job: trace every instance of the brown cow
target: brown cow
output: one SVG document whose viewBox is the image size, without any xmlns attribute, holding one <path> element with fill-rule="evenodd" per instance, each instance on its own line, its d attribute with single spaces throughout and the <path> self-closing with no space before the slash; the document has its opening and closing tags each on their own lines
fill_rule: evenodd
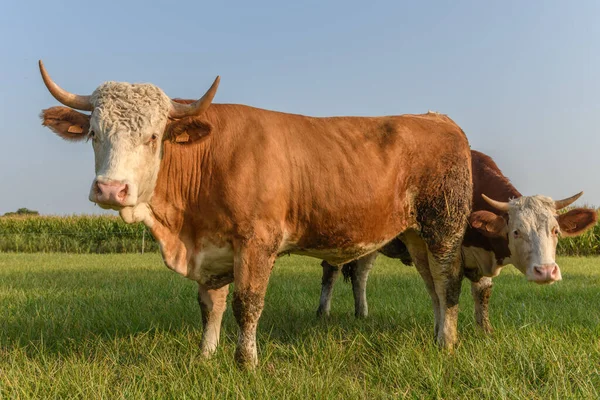
<svg viewBox="0 0 600 400">
<path fill-rule="evenodd" d="M 201 351 L 208 356 L 216 350 L 229 282 L 234 282 L 233 311 L 240 328 L 235 360 L 245 365 L 257 364 L 256 331 L 273 262 L 279 254 L 292 253 L 315 256 L 334 264 L 343 264 L 373 252 L 403 232 L 410 236 L 414 245 L 425 249 L 428 257 L 425 264 L 434 280 L 439 298 L 438 324 L 443 327 L 437 338 L 440 345 L 451 348 L 455 342 L 458 293 L 460 285 L 460 246 L 471 208 L 471 154 L 464 132 L 449 118 L 439 114 L 374 117 L 346 117 L 316 118 L 263 110 L 243 105 L 211 104 L 218 85 L 218 79 L 201 99 L 191 104 L 175 103 L 155 85 L 105 82 L 89 96 L 71 94 L 52 82 L 40 61 L 42 77 L 51 94 L 65 106 L 93 112 L 89 116 L 64 107 L 55 107 L 42 111 L 43 124 L 68 140 L 91 139 L 94 150 L 96 175 L 88 198 L 102 207 L 116 209 L 127 223 L 142 221 L 148 226 L 160 245 L 165 264 L 179 274 L 198 282 L 204 329 Z"/>
<path fill-rule="evenodd" d="M 514 187 L 488 155 L 472 150 L 473 193 L 473 212 L 470 217 L 471 226 L 467 228 L 462 246 L 463 266 L 464 274 L 471 282 L 471 289 L 475 306 L 475 317 L 478 325 L 486 332 L 492 332 L 487 310 L 492 286 L 491 278 L 498 275 L 504 265 L 513 264 L 532 281 L 539 283 L 552 283 L 561 279 L 560 269 L 555 262 L 555 252 L 558 234 L 565 236 L 579 235 L 594 225 L 597 220 L 597 211 L 584 208 L 577 208 L 555 217 L 556 211 L 569 205 L 579 198 L 583 193 L 555 202 L 541 196 L 524 197 Z M 363 318 L 368 312 L 366 297 L 366 280 L 375 258 L 369 256 L 344 265 L 342 269 L 345 275 L 351 279 L 355 301 L 355 315 Z M 340 268 L 324 261 L 321 297 L 317 315 L 327 315 L 330 310 L 333 285 L 339 274 Z M 399 258 L 407 265 L 411 264 L 411 258 L 406 247 L 398 238 L 379 250 L 390 258 Z M 501 203 L 490 201 L 487 196 L 507 202 Z"/>
</svg>

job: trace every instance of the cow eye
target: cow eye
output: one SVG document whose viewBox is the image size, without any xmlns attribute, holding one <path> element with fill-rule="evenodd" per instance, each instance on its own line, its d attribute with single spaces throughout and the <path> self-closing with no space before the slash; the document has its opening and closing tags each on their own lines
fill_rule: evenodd
<svg viewBox="0 0 600 400">
<path fill-rule="evenodd" d="M 158 136 L 159 135 L 153 134 L 148 141 L 147 144 L 151 144 L 153 143 L 157 140 Z"/>
<path fill-rule="evenodd" d="M 520 231 L 516 230 L 513 232 L 514 237 L 517 238 L 519 237 L 519 232 Z"/>
<path fill-rule="evenodd" d="M 92 137 L 92 140 L 95 136 L 95 131 L 91 130 L 90 130 L 89 135 L 91 139 Z"/>
<path fill-rule="evenodd" d="M 556 227 L 552 230 L 552 234 L 555 236 L 558 236 L 560 232 L 558 227 Z"/>
</svg>

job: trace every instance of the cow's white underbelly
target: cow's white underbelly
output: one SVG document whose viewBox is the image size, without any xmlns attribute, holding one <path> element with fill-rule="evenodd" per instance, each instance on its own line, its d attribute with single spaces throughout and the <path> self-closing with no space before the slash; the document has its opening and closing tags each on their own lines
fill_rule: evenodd
<svg viewBox="0 0 600 400">
<path fill-rule="evenodd" d="M 286 243 L 279 248 L 279 253 L 290 253 L 308 256 L 328 261 L 330 263 L 336 265 L 340 265 L 354 260 L 360 258 L 377 250 L 386 244 L 387 240 L 382 242 L 372 243 L 359 243 L 349 248 L 337 249 L 311 249 L 299 248 L 293 243 Z"/>
</svg>

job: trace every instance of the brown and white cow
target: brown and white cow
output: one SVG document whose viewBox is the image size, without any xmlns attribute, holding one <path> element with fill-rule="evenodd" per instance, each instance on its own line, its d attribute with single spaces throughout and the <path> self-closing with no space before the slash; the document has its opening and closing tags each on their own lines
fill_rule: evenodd
<svg viewBox="0 0 600 400">
<path fill-rule="evenodd" d="M 583 193 L 556 202 L 545 196 L 522 196 L 504 175 L 490 157 L 480 152 L 472 150 L 473 196 L 473 212 L 470 217 L 470 225 L 466 231 L 462 247 L 462 263 L 464 274 L 471 282 L 477 324 L 486 332 L 492 332 L 487 310 L 492 286 L 491 278 L 497 276 L 505 265 L 512 264 L 531 281 L 542 284 L 553 283 L 561 279 L 560 269 L 555 260 L 555 254 L 558 236 L 577 236 L 596 224 L 598 216 L 595 210 L 584 208 L 573 209 L 563 214 L 557 215 L 556 211 L 568 206 L 578 199 Z M 343 273 L 352 281 L 355 303 L 355 315 L 363 318 L 368 312 L 366 297 L 366 281 L 375 257 L 368 256 L 342 266 Z M 341 269 L 324 261 L 321 297 L 317 315 L 327 315 L 330 310 L 333 285 Z M 411 254 L 398 237 L 379 251 L 390 258 L 400 258 L 407 266 L 412 263 Z"/>
<path fill-rule="evenodd" d="M 209 356 L 216 348 L 229 283 L 234 282 L 233 311 L 240 328 L 235 360 L 245 365 L 257 364 L 256 331 L 273 262 L 282 252 L 312 255 L 337 265 L 372 253 L 403 232 L 413 236 L 416 244 L 427 249 L 428 267 L 434 279 L 440 306 L 438 343 L 451 349 L 456 340 L 456 316 L 460 274 L 460 246 L 471 208 L 471 157 L 468 142 L 462 130 L 448 117 L 436 114 L 377 117 L 346 117 L 316 118 L 258 109 L 243 105 L 212 104 L 219 78 L 201 99 L 191 104 L 175 103 L 155 85 L 105 82 L 87 97 L 66 92 L 51 80 L 40 61 L 40 72 L 50 93 L 63 104 L 75 109 L 91 111 L 91 116 L 63 107 L 55 107 L 42 111 L 43 124 L 68 140 L 92 139 L 96 173 L 88 198 L 102 207 L 116 209 L 127 223 L 142 221 L 157 239 L 166 266 L 184 276 L 198 282 L 204 328 L 202 351 Z"/>
</svg>

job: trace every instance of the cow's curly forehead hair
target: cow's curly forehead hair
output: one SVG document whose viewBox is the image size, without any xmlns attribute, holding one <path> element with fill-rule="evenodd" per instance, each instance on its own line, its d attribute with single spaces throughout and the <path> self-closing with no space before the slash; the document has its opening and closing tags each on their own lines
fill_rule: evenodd
<svg viewBox="0 0 600 400">
<path fill-rule="evenodd" d="M 546 222 L 552 218 L 553 218 L 556 213 L 554 201 L 549 197 L 538 195 L 533 196 L 523 196 L 510 201 L 509 218 L 519 213 L 522 221 L 527 219 L 536 220 L 539 222 Z"/>
<path fill-rule="evenodd" d="M 101 130 L 109 135 L 125 130 L 135 135 L 140 135 L 151 126 L 166 121 L 170 108 L 170 99 L 161 89 L 151 84 L 135 84 L 109 81 L 102 84 L 92 94 L 91 101 L 94 106 L 94 116 Z"/>
</svg>

